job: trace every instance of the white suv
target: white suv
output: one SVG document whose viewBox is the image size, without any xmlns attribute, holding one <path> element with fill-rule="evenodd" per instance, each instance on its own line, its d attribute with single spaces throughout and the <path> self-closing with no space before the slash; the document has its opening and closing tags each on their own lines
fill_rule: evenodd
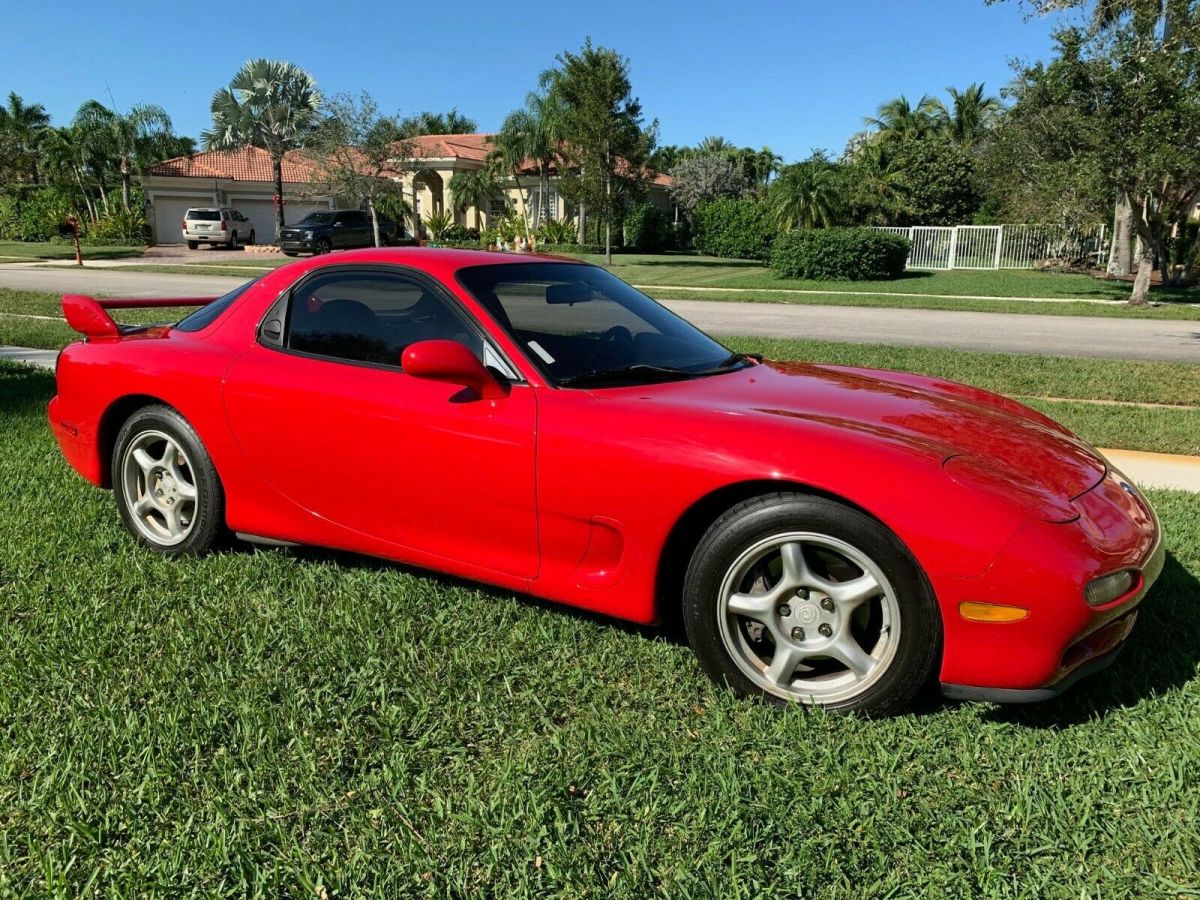
<svg viewBox="0 0 1200 900">
<path fill-rule="evenodd" d="M 199 208 L 189 209 L 182 224 L 183 238 L 189 249 L 196 250 L 201 243 L 224 244 L 235 250 L 240 244 L 254 244 L 256 235 L 250 221 L 237 210 L 227 207 Z"/>
</svg>

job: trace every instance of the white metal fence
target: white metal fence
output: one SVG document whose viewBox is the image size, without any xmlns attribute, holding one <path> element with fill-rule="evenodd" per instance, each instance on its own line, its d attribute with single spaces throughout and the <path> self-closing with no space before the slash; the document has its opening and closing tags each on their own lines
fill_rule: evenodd
<svg viewBox="0 0 1200 900">
<path fill-rule="evenodd" d="M 1090 226 L 1019 224 L 1020 225 L 880 227 L 876 229 L 909 238 L 911 246 L 906 268 L 911 269 L 1012 269 L 1033 268 L 1038 261 L 1050 259 L 1087 260 L 1102 268 L 1107 256 L 1106 229 L 1104 225 Z"/>
</svg>

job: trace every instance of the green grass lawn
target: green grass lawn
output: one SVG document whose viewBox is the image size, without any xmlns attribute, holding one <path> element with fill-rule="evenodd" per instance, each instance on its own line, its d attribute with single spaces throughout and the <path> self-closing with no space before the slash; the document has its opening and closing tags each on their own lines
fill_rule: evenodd
<svg viewBox="0 0 1200 900">
<path fill-rule="evenodd" d="M 1196 679 L 1200 648 L 1200 495 L 1152 492 L 1168 535 L 1169 561 L 1124 653 L 1112 668 L 1050 704 L 1021 708 L 928 703 L 910 715 L 880 722 L 739 702 L 705 680 L 687 648 L 666 636 L 448 579 L 356 557 L 322 552 L 236 549 L 198 560 L 168 561 L 136 548 L 122 529 L 110 496 L 83 483 L 59 457 L 43 414 L 53 388 L 50 374 L 0 364 L 0 896 L 467 897 L 971 897 L 1190 896 L 1200 889 L 1200 683 Z"/>
<path fill-rule="evenodd" d="M 22 242 L 0 241 L 0 263 L 40 260 L 74 259 L 74 247 L 68 244 L 44 242 Z M 90 259 L 116 259 L 142 256 L 146 248 L 142 246 L 98 246 L 84 245 L 81 250 L 85 262 Z"/>
</svg>

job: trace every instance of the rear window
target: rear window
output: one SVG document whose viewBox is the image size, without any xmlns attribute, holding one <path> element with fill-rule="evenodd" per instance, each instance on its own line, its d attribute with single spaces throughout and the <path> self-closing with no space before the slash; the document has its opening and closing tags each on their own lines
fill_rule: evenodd
<svg viewBox="0 0 1200 900">
<path fill-rule="evenodd" d="M 216 210 L 189 210 L 186 215 L 186 219 L 198 221 L 219 221 L 221 217 L 220 212 Z"/>
<path fill-rule="evenodd" d="M 174 326 L 176 330 L 187 332 L 194 332 L 203 329 L 220 317 L 257 279 L 253 279 L 240 286 L 206 306 L 199 309 L 185 317 Z"/>
</svg>

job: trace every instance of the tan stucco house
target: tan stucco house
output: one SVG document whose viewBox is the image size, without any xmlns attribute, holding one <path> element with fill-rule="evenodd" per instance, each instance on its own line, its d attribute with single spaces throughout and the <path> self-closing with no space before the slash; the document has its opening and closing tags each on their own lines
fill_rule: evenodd
<svg viewBox="0 0 1200 900">
<path fill-rule="evenodd" d="M 260 243 L 274 239 L 273 188 L 269 153 L 256 147 L 233 151 L 209 151 L 167 160 L 152 167 L 142 179 L 148 206 L 147 217 L 156 243 L 180 243 L 181 221 L 189 207 L 225 205 L 237 208 L 253 222 Z M 421 220 L 450 209 L 457 223 L 472 227 L 476 209 L 454 204 L 449 187 L 455 171 L 482 168 L 492 147 L 489 134 L 422 135 L 412 140 L 412 158 L 396 160 L 406 199 L 415 206 Z M 536 224 L 543 215 L 560 220 L 575 220 L 578 212 L 569 206 L 556 190 L 557 175 L 551 174 L 546 198 L 542 197 L 535 166 L 530 164 L 516 177 L 503 181 L 503 194 L 488 209 L 479 211 L 483 226 L 509 210 L 524 217 L 527 205 L 531 221 Z M 285 157 L 283 165 L 285 221 L 292 224 L 314 209 L 359 207 L 355 199 L 332 197 L 318 182 L 317 166 L 303 154 L 295 151 Z M 672 208 L 668 194 L 670 178 L 660 174 L 649 184 L 649 200 L 667 211 Z"/>
</svg>

